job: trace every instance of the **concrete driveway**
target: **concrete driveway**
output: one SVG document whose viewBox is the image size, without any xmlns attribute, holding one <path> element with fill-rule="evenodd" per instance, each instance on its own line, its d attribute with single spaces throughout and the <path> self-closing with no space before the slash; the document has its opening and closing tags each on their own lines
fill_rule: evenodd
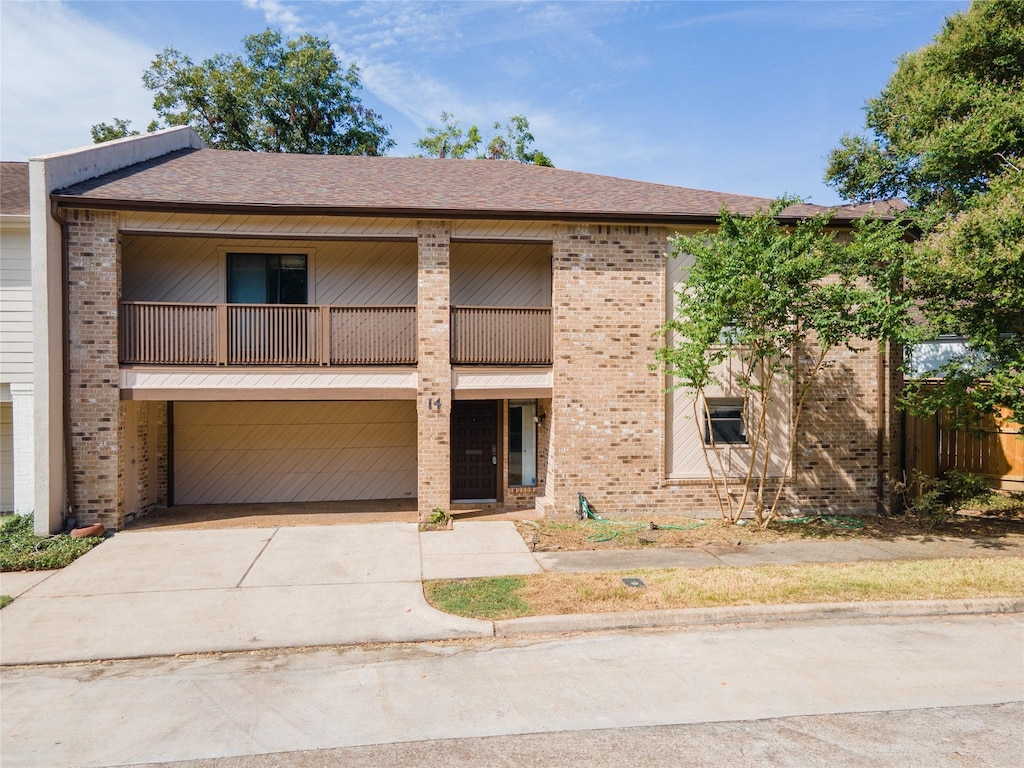
<svg viewBox="0 0 1024 768">
<path fill-rule="evenodd" d="M 493 624 L 449 615 L 431 608 L 423 597 L 421 581 L 424 568 L 417 526 L 406 522 L 368 525 L 185 531 L 122 532 L 27 591 L 0 614 L 1 663 L 10 664 L 80 661 L 251 649 L 492 636 Z M 539 569 L 511 523 L 464 523 L 471 528 L 458 537 L 446 535 L 427 544 L 427 570 L 442 574 L 445 559 L 462 563 L 483 547 L 506 559 L 511 572 Z"/>
</svg>

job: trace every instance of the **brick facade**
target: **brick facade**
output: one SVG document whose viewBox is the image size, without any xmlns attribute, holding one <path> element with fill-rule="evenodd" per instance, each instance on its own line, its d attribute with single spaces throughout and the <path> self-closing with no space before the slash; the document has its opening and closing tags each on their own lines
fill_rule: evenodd
<svg viewBox="0 0 1024 768">
<path fill-rule="evenodd" d="M 651 508 L 662 480 L 665 407 L 661 375 L 650 368 L 659 340 L 652 336 L 664 320 L 666 229 L 658 227 L 610 225 L 558 225 L 553 232 L 553 260 L 552 321 L 553 331 L 552 440 L 546 493 L 557 516 L 571 513 L 576 507 L 576 493 L 583 492 L 599 509 L 621 511 Z"/>
<path fill-rule="evenodd" d="M 665 318 L 665 244 L 667 233 L 663 228 L 608 225 L 562 225 L 555 228 L 553 262 L 553 386 L 550 458 L 547 467 L 547 488 L 541 504 L 547 514 L 562 518 L 576 514 L 578 492 L 582 492 L 601 515 L 676 514 L 692 516 L 718 516 L 718 509 L 711 483 L 704 479 L 668 480 L 665 468 L 666 399 L 662 374 L 650 368 L 661 339 L 655 334 Z M 899 468 L 899 417 L 890 399 L 899 377 L 891 353 L 882 357 L 881 380 L 876 344 L 861 344 L 861 351 L 837 350 L 830 355 L 828 369 L 807 395 L 783 507 L 788 511 L 866 513 L 892 509 L 891 479 Z M 798 371 L 809 365 L 809 355 L 797 359 Z M 881 465 L 882 490 L 877 492 Z"/>
<path fill-rule="evenodd" d="M 426 521 L 434 508 L 450 509 L 450 467 L 451 463 L 450 426 L 452 383 L 450 359 L 450 225 L 443 221 L 421 221 L 418 228 L 417 332 L 418 378 L 417 408 L 418 436 L 418 507 L 420 518 Z"/>
<path fill-rule="evenodd" d="M 119 460 L 123 425 L 118 386 L 118 305 L 120 286 L 120 252 L 118 240 L 118 217 L 116 213 L 74 209 L 67 211 L 68 307 L 69 341 L 67 378 L 71 441 L 70 451 L 72 464 L 70 499 L 72 511 L 79 524 L 101 523 L 110 528 L 118 528 L 123 518 L 124 490 L 122 468 Z"/>
<path fill-rule="evenodd" d="M 509 488 L 507 399 L 516 399 L 514 390 L 497 402 L 503 410 L 501 483 L 505 508 L 538 507 L 557 518 L 574 515 L 580 491 L 602 515 L 677 514 L 695 516 L 719 514 L 708 479 L 666 479 L 666 399 L 663 376 L 653 365 L 666 308 L 666 228 L 617 224 L 557 224 L 552 226 L 552 398 L 537 401 L 545 417 L 537 430 L 538 484 L 536 488 Z M 68 376 L 73 471 L 72 506 L 79 523 L 100 522 L 113 529 L 122 526 L 125 514 L 168 502 L 168 404 L 120 403 L 118 388 L 118 309 L 120 265 L 116 214 L 71 209 L 68 214 L 70 356 Z M 871 512 L 891 505 L 891 479 L 899 468 L 899 418 L 892 407 L 891 392 L 899 377 L 892 358 L 883 357 L 879 392 L 879 357 L 873 345 L 862 352 L 836 351 L 824 376 L 808 395 L 786 498 L 788 508 L 806 511 Z M 417 224 L 417 391 L 418 511 L 423 520 L 436 508 L 450 509 L 452 367 L 450 353 L 450 222 L 422 221 Z M 138 510 L 125 510 L 125 480 L 133 483 Z M 137 424 L 134 436 L 123 435 L 125 421 Z"/>
</svg>

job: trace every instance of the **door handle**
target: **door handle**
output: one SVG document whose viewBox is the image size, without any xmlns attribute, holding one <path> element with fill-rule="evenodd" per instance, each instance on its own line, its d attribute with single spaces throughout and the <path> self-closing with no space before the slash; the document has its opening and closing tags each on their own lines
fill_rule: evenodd
<svg viewBox="0 0 1024 768">
<path fill-rule="evenodd" d="M 497 462 L 496 455 L 492 455 L 492 464 L 495 465 L 496 465 Z"/>
</svg>

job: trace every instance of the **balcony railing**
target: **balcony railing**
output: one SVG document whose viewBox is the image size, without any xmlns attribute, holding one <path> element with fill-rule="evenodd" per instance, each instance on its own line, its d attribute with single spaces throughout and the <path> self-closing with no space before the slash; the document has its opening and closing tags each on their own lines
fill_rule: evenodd
<svg viewBox="0 0 1024 768">
<path fill-rule="evenodd" d="M 120 362 L 127 364 L 245 365 L 349 365 L 414 364 L 416 360 L 416 308 L 412 306 L 351 306 L 220 304 L 186 304 L 143 302 L 122 302 L 121 307 L 120 338 Z"/>
<path fill-rule="evenodd" d="M 356 306 L 156 303 L 152 302 L 122 302 L 120 324 L 120 360 L 122 364 L 222 366 L 239 365 L 313 366 L 415 364 L 417 360 L 416 306 Z M 552 356 L 551 309 L 532 307 L 452 307 L 451 312 L 451 360 L 452 364 L 550 365 Z"/>
<path fill-rule="evenodd" d="M 452 364 L 533 365 L 550 365 L 552 360 L 551 308 L 523 307 L 453 307 L 451 311 L 451 360 Z"/>
</svg>

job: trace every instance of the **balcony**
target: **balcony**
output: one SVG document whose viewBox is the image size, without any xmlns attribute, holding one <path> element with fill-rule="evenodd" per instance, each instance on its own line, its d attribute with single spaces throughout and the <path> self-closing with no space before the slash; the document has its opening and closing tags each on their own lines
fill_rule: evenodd
<svg viewBox="0 0 1024 768">
<path fill-rule="evenodd" d="M 461 306 L 451 308 L 451 363 L 456 364 L 489 365 L 550 365 L 552 361 L 552 340 L 551 309 L 546 307 L 474 307 Z"/>
<path fill-rule="evenodd" d="M 144 302 L 122 302 L 121 307 L 120 338 L 120 363 L 126 364 L 215 366 L 236 365 L 314 366 L 357 365 L 403 365 L 416 363 L 416 307 L 407 306 L 252 305 L 248 304 L 185 304 Z"/>
<path fill-rule="evenodd" d="M 239 366 L 331 366 L 414 365 L 417 361 L 416 306 L 361 306 L 167 303 L 130 301 L 121 303 L 120 332 L 120 363 L 130 365 Z M 451 307 L 451 363 L 474 365 L 550 365 L 552 356 L 551 308 L 525 307 Z"/>
</svg>

